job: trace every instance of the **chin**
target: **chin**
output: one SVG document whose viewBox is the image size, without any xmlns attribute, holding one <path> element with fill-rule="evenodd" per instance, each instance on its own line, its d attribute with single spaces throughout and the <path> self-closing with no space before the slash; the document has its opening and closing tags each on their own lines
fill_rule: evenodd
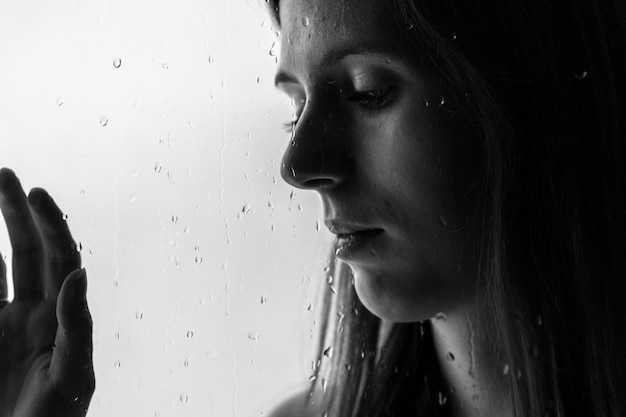
<svg viewBox="0 0 626 417">
<path fill-rule="evenodd" d="M 407 283 L 392 275 L 351 267 L 354 275 L 356 292 L 360 300 L 367 309 L 381 319 L 393 322 L 403 323 L 423 321 L 431 318 L 441 311 L 436 308 L 442 304 L 436 301 L 438 297 L 432 297 L 432 289 L 422 291 L 414 286 L 408 285 L 395 285 L 399 282 Z"/>
</svg>

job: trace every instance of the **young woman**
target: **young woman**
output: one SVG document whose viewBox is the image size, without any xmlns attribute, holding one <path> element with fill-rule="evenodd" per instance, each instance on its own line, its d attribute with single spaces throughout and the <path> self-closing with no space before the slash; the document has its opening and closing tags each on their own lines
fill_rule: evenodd
<svg viewBox="0 0 626 417">
<path fill-rule="evenodd" d="M 617 416 L 626 413 L 626 373 L 623 298 L 626 294 L 624 170 L 626 74 L 626 5 L 616 1 L 523 2 L 502 0 L 458 1 L 388 1 L 276 0 L 270 5 L 276 26 L 281 30 L 282 48 L 277 84 L 293 98 L 298 117 L 283 162 L 283 178 L 296 187 L 318 191 L 322 199 L 327 226 L 336 236 L 337 264 L 327 293 L 316 377 L 309 394 L 288 402 L 281 411 L 287 416 L 308 409 L 334 416 L 432 415 Z"/>
<path fill-rule="evenodd" d="M 283 0 L 269 3 L 282 43 L 276 85 L 292 97 L 297 114 L 282 165 L 282 177 L 292 185 L 320 193 L 326 225 L 337 239 L 326 283 L 318 358 L 310 390 L 285 402 L 273 415 L 327 416 L 619 416 L 626 413 L 625 321 L 621 300 L 626 294 L 626 211 L 624 194 L 626 67 L 626 5 L 613 0 L 571 0 L 566 2 L 381 0 Z M 16 285 L 24 285 L 13 303 L 0 309 L 0 325 L 31 344 L 14 324 L 36 311 L 18 308 L 30 299 L 41 299 L 41 285 L 55 295 L 65 275 L 78 266 L 76 259 L 66 259 L 73 244 L 54 204 L 42 190 L 32 192 L 28 204 L 12 172 L 0 172 L 1 203 L 16 251 Z M 87 405 L 94 384 L 89 359 L 90 334 L 84 299 L 84 275 L 75 270 L 65 281 L 59 294 L 57 348 L 33 386 L 22 384 L 31 374 L 9 362 L 2 344 L 2 370 L 11 369 L 16 378 L 2 380 L 0 396 L 35 407 L 41 392 L 62 393 L 45 397 L 46 402 L 74 396 L 78 415 Z M 54 296 L 33 304 L 42 311 L 35 317 L 50 317 Z M 51 332 L 37 351 L 50 359 Z M 58 357 L 75 357 L 72 368 Z M 84 390 L 70 381 L 87 381 Z M 32 267 L 52 260 L 50 268 Z M 76 370 L 76 378 L 61 377 Z M 72 316 L 72 307 L 83 313 Z"/>
</svg>

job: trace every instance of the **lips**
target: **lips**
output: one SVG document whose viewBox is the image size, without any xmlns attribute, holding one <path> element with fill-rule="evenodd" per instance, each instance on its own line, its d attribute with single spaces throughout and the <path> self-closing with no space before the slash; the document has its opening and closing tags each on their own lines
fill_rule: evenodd
<svg viewBox="0 0 626 417">
<path fill-rule="evenodd" d="M 357 234 L 371 231 L 376 230 L 381 230 L 374 227 L 368 226 L 362 223 L 342 221 L 336 220 L 325 220 L 325 224 L 329 231 L 337 236 Z"/>
<path fill-rule="evenodd" d="M 375 239 L 383 233 L 383 229 L 369 227 L 354 223 L 334 221 L 325 221 L 330 232 L 336 235 L 336 254 L 338 258 L 347 261 L 373 255 L 373 244 Z"/>
</svg>

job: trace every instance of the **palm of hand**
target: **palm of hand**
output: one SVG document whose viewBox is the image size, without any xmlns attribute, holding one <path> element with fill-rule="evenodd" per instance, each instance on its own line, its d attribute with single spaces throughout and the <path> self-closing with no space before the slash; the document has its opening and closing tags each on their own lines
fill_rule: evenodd
<svg viewBox="0 0 626 417">
<path fill-rule="evenodd" d="M 48 373 L 52 355 L 52 347 L 54 342 L 57 324 L 54 318 L 54 305 L 48 302 L 16 301 L 0 309 L 0 373 L 3 377 L 0 381 L 0 397 L 4 400 L 0 406 L 0 416 L 11 415 L 26 406 L 33 401 L 32 393 L 38 392 L 43 393 L 48 389 L 44 386 L 48 378 Z"/>
<path fill-rule="evenodd" d="M 0 300 L 0 327 L 0 417 L 81 417 L 85 415 L 95 385 L 91 357 L 91 321 L 85 300 L 86 284 L 84 270 L 80 270 L 80 258 L 60 210 L 44 190 L 32 190 L 27 200 L 17 179 L 11 171 L 2 168 L 0 172 L 0 205 L 6 222 L 14 253 L 13 257 L 15 297 L 11 303 L 6 301 L 6 267 L 0 258 Z"/>
</svg>

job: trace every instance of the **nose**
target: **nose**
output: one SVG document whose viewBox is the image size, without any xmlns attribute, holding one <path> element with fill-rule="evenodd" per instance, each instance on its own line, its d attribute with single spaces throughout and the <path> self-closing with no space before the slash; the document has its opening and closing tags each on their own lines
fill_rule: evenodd
<svg viewBox="0 0 626 417">
<path fill-rule="evenodd" d="M 328 189 L 338 185 L 347 179 L 352 168 L 352 158 L 349 152 L 350 143 L 346 129 L 338 118 L 334 116 L 332 112 L 311 110 L 311 106 L 307 105 L 307 109 L 303 112 L 295 128 L 290 142 L 283 156 L 281 170 L 281 176 L 288 183 L 296 188 L 314 190 Z"/>
</svg>

